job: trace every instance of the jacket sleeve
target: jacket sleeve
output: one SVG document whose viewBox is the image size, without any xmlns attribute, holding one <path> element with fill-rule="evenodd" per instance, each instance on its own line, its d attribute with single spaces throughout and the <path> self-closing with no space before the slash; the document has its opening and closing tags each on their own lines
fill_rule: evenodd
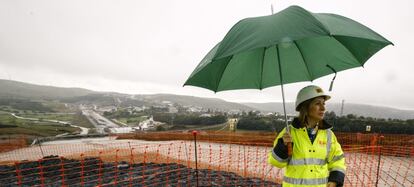
<svg viewBox="0 0 414 187">
<path fill-rule="evenodd" d="M 331 131 L 332 137 L 332 139 L 331 150 L 329 154 L 328 161 L 329 178 L 328 179 L 329 182 L 335 182 L 337 185 L 339 187 L 343 186 L 346 171 L 345 158 L 344 154 L 342 150 L 341 146 L 338 142 L 336 136 Z"/>
<path fill-rule="evenodd" d="M 278 135 L 273 144 L 273 147 L 271 151 L 269 152 L 268 157 L 268 163 L 279 168 L 281 168 L 286 167 L 286 166 L 288 162 L 288 158 L 287 147 L 284 143 L 282 137 L 285 132 L 285 129 L 283 129 Z"/>
</svg>

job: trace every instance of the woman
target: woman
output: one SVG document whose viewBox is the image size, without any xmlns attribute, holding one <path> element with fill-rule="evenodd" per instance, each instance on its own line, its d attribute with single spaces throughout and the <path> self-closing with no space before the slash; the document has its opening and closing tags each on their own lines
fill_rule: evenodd
<svg viewBox="0 0 414 187">
<path fill-rule="evenodd" d="M 325 109 L 325 101 L 329 100 L 330 96 L 325 94 L 320 87 L 311 85 L 303 88 L 299 92 L 296 99 L 296 109 L 299 113 L 299 116 L 293 120 L 291 125 L 288 126 L 288 133 L 284 128 L 274 142 L 274 147 L 268 158 L 269 163 L 279 168 L 286 167 L 283 182 L 283 186 L 318 186 L 322 187 L 331 186 L 343 186 L 346 168 L 344 155 L 340 145 L 337 140 L 334 134 L 331 130 L 332 126 L 323 120 Z M 287 143 L 292 143 L 292 156 L 288 155 Z"/>
</svg>

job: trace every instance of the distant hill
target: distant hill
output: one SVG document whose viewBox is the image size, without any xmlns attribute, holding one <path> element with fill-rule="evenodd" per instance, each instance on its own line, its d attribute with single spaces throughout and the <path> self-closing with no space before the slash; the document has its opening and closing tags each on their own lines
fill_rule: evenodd
<svg viewBox="0 0 414 187">
<path fill-rule="evenodd" d="M 414 119 L 414 110 L 403 110 L 387 107 L 368 105 L 361 104 L 345 103 L 344 106 L 343 115 L 352 114 L 359 116 L 379 118 L 383 118 L 402 119 L 404 120 L 409 119 Z M 270 112 L 276 112 L 283 113 L 283 103 L 272 102 L 274 103 L 241 103 L 261 111 Z M 338 115 L 340 115 L 341 109 L 341 103 L 327 103 L 327 111 L 334 111 Z M 286 109 L 288 114 L 294 114 L 298 113 L 294 110 L 294 103 L 286 103 Z"/>
<path fill-rule="evenodd" d="M 72 97 L 82 96 L 90 94 L 95 92 L 90 90 L 79 88 L 67 88 L 48 86 L 38 85 L 26 83 L 15 81 L 0 79 L 0 98 L 26 99 L 54 99 Z"/>
<path fill-rule="evenodd" d="M 119 93 L 100 92 L 79 88 L 67 88 L 48 86 L 38 85 L 14 81 L 0 79 L 0 99 L 27 99 L 31 100 L 44 99 L 55 99 L 63 102 L 84 103 L 101 105 L 130 106 L 137 106 L 144 105 L 148 106 L 166 101 L 179 104 L 185 106 L 196 106 L 205 108 L 225 110 L 225 111 L 236 110 L 246 111 L 255 110 L 259 110 L 265 112 L 276 112 L 283 113 L 283 108 L 282 103 L 236 103 L 230 102 L 220 99 L 168 94 L 136 95 L 131 95 Z M 387 107 L 358 104 L 346 103 L 344 107 L 344 115 L 351 114 L 355 114 L 361 116 L 379 118 L 408 119 L 414 119 L 414 110 L 403 110 Z M 341 104 L 337 103 L 328 103 L 327 108 L 328 111 L 333 111 L 338 115 L 340 114 Z M 297 114 L 294 110 L 294 103 L 287 103 L 287 113 L 292 114 Z"/>
<path fill-rule="evenodd" d="M 243 110 L 248 111 L 253 110 L 253 108 L 237 103 L 228 102 L 220 99 L 207 98 L 203 98 L 190 96 L 186 96 L 167 94 L 139 95 L 131 95 L 118 93 L 100 92 L 93 91 L 81 88 L 67 88 L 48 86 L 31 84 L 22 82 L 0 79 L 0 99 L 27 99 L 31 100 L 44 99 L 54 99 L 61 100 L 62 102 L 94 104 L 101 105 L 114 105 L 118 106 L 139 105 L 149 105 L 159 103 L 163 101 L 170 101 L 181 105 L 196 106 L 213 109 L 228 110 Z"/>
<path fill-rule="evenodd" d="M 154 102 L 170 101 L 174 103 L 177 103 L 184 106 L 199 106 L 205 108 L 227 110 L 234 110 L 249 111 L 254 110 L 254 109 L 248 106 L 238 103 L 229 102 L 221 99 L 211 98 L 205 98 L 190 96 L 179 95 L 167 94 L 155 94 L 151 95 L 136 95 L 136 98 L 138 98 L 146 100 L 150 100 Z"/>
<path fill-rule="evenodd" d="M 108 105 L 124 107 L 131 106 L 140 106 L 144 105 L 146 106 L 163 105 L 163 102 L 166 101 L 184 106 L 202 107 L 203 108 L 217 110 L 228 111 L 233 110 L 250 111 L 255 109 L 248 106 L 242 104 L 229 102 L 220 99 L 210 98 L 205 98 L 190 96 L 167 94 L 162 94 L 140 95 L 131 95 L 115 93 L 100 93 L 99 92 L 83 96 L 72 97 L 61 99 L 62 102 L 74 103 L 93 104 L 100 106 L 108 106 Z"/>
</svg>

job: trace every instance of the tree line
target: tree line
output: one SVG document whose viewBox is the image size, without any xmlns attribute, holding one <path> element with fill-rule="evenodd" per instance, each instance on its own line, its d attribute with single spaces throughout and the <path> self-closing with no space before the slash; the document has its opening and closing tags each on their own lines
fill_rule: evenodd
<svg viewBox="0 0 414 187">
<path fill-rule="evenodd" d="M 158 121 L 178 126 L 183 125 L 212 125 L 224 123 L 227 121 L 227 117 L 224 115 L 203 116 L 201 116 L 197 114 L 183 114 L 175 113 L 177 114 L 167 113 L 155 113 L 157 114 L 153 114 L 153 120 Z"/>
<path fill-rule="evenodd" d="M 344 116 L 338 116 L 333 112 L 327 112 L 324 119 L 333 126 L 333 130 L 336 132 L 366 132 L 368 126 L 370 126 L 370 132 L 375 133 L 404 134 L 414 134 L 414 119 L 405 120 L 393 119 L 387 119 L 359 116 L 351 114 Z M 274 131 L 279 132 L 285 127 L 284 116 L 260 116 L 253 112 L 250 112 L 241 116 L 240 115 L 237 127 L 238 129 L 249 130 L 253 130 Z"/>
<path fill-rule="evenodd" d="M 245 112 L 239 119 L 237 125 L 237 129 L 250 130 L 268 131 L 275 132 L 275 131 L 279 132 L 285 127 L 285 123 L 282 119 L 275 116 L 260 116 L 253 112 L 249 112 L 246 114 Z"/>
<path fill-rule="evenodd" d="M 370 132 L 377 133 L 402 134 L 414 134 L 414 119 L 403 120 L 397 119 L 388 119 L 359 116 L 353 114 L 349 114 L 344 116 L 338 116 L 333 112 L 326 112 L 325 119 L 333 125 L 333 130 L 341 132 L 367 132 L 367 126 L 370 126 Z"/>
<path fill-rule="evenodd" d="M 39 102 L 32 101 L 23 99 L 0 99 L 0 106 L 9 106 L 17 110 L 28 110 L 42 112 L 53 112 L 53 110 Z"/>
</svg>

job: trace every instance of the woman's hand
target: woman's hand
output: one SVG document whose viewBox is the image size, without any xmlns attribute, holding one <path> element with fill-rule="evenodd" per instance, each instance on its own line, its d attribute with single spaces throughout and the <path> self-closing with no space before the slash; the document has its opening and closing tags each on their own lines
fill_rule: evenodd
<svg viewBox="0 0 414 187">
<path fill-rule="evenodd" d="M 328 182 L 327 187 L 336 187 L 336 183 L 334 182 Z"/>
<path fill-rule="evenodd" d="M 292 138 L 289 133 L 285 133 L 282 137 L 284 144 L 287 145 L 287 144 L 292 142 Z"/>
</svg>

